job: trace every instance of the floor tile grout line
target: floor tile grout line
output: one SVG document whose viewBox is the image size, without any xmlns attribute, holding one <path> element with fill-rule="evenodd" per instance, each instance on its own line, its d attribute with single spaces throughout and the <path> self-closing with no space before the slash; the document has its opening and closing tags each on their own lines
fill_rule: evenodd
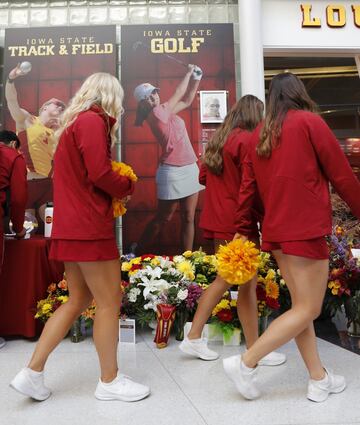
<svg viewBox="0 0 360 425">
<path fill-rule="evenodd" d="M 190 398 L 183 390 L 174 377 L 169 370 L 162 362 L 158 355 L 156 353 L 158 349 L 153 347 L 152 346 L 152 350 L 154 354 L 157 358 L 164 369 L 165 369 L 169 376 L 177 386 L 189 402 L 194 409 L 199 415 L 203 421 L 204 423 L 204 425 L 208 425 L 208 424 L 202 414 L 199 410 L 194 404 Z"/>
<path fill-rule="evenodd" d="M 163 363 L 157 353 L 159 349 L 155 347 L 154 346 L 152 341 L 151 345 L 146 338 L 142 338 L 145 343 L 150 349 L 153 354 L 157 359 L 162 368 L 163 368 L 171 379 L 179 389 L 184 396 L 188 401 L 192 407 L 197 413 L 203 421 L 204 425 L 208 425 L 208 424 L 203 416 L 199 410 L 193 403 L 189 397 L 183 390 L 174 377 Z"/>
</svg>

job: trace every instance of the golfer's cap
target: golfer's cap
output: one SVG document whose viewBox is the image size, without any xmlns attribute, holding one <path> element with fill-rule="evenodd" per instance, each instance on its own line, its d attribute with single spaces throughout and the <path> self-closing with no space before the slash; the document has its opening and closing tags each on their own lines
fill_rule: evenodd
<svg viewBox="0 0 360 425">
<path fill-rule="evenodd" d="M 159 91 L 159 88 L 156 87 L 149 83 L 145 83 L 138 85 L 134 90 L 134 96 L 137 102 L 139 102 L 149 97 L 153 92 L 154 91 Z"/>
</svg>

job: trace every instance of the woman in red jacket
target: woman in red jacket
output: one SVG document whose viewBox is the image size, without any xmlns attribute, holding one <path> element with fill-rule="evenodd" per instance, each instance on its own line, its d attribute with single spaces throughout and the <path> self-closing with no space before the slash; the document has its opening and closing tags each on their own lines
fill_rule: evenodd
<svg viewBox="0 0 360 425">
<path fill-rule="evenodd" d="M 241 181 L 242 169 L 241 165 L 243 161 L 252 132 L 261 120 L 263 116 L 263 104 L 256 96 L 248 95 L 243 97 L 234 105 L 222 124 L 206 148 L 205 161 L 201 168 L 199 181 L 206 186 L 204 205 L 200 219 L 200 226 L 203 230 L 205 238 L 213 240 L 215 252 L 220 245 L 232 240 L 236 232 L 235 218 L 238 200 L 238 193 Z M 181 344 L 180 349 L 187 354 L 206 360 L 214 360 L 218 359 L 218 353 L 208 349 L 206 339 L 201 338 L 202 330 L 212 311 L 223 295 L 231 286 L 218 275 L 201 297 L 192 325 L 190 332 Z M 257 279 L 256 277 L 244 285 L 238 287 L 237 310 L 248 348 L 258 339 L 258 317 L 256 291 Z M 250 225 L 251 239 L 259 246 L 259 238 L 257 222 L 261 220 L 261 206 L 259 202 L 254 212 L 252 222 Z M 263 365 L 280 365 L 287 359 L 282 353 L 273 352 L 261 360 Z"/>
<path fill-rule="evenodd" d="M 313 321 L 320 313 L 328 279 L 329 265 L 329 255 L 325 237 L 331 233 L 331 207 L 329 189 L 329 182 L 349 206 L 356 217 L 360 217 L 360 184 L 353 172 L 335 137 L 322 118 L 315 113 L 315 106 L 301 81 L 290 72 L 274 76 L 269 89 L 267 113 L 264 123 L 258 126 L 250 143 L 248 156 L 243 165 L 243 178 L 240 191 L 237 221 L 238 237 L 249 235 L 248 225 L 251 221 L 251 210 L 257 190 L 263 202 L 265 211 L 262 227 L 262 249 L 273 253 L 291 294 L 292 308 L 272 322 L 264 334 L 241 356 L 232 356 L 223 361 L 225 371 L 245 398 L 252 399 L 261 395 L 254 381 L 259 360 L 265 355 L 294 338 L 310 375 L 307 396 L 312 401 L 321 402 L 326 400 L 329 394 L 343 391 L 346 385 L 344 377 L 332 373 L 322 365 L 317 349 Z"/>
<path fill-rule="evenodd" d="M 118 126 L 117 120 L 122 112 L 123 90 L 118 80 L 110 74 L 98 73 L 88 77 L 73 98 L 63 117 L 59 143 L 54 158 L 54 217 L 50 255 L 54 260 L 64 261 L 66 277 L 69 290 L 69 301 L 59 307 L 46 324 L 28 367 L 21 370 L 12 381 L 11 386 L 20 392 L 37 400 L 44 400 L 50 396 L 50 391 L 44 384 L 43 370 L 49 355 L 68 332 L 73 322 L 89 305 L 94 298 L 96 302 L 96 316 L 94 324 L 94 339 L 100 363 L 101 375 L 94 396 L 101 400 L 112 400 L 135 401 L 146 397 L 150 391 L 147 386 L 136 383 L 126 376 L 118 373 L 117 352 L 119 325 L 118 321 L 122 295 L 119 256 L 114 233 L 112 198 L 127 198 L 133 191 L 133 184 L 127 177 L 123 177 L 112 171 L 111 162 L 111 146 L 115 139 Z"/>
</svg>

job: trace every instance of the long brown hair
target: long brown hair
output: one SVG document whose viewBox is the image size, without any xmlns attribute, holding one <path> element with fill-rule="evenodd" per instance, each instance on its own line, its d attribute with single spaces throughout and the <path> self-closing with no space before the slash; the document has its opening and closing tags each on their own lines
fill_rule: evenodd
<svg viewBox="0 0 360 425">
<path fill-rule="evenodd" d="M 134 125 L 138 127 L 142 125 L 153 108 L 144 98 L 143 100 L 139 101 L 136 112 L 136 116 Z"/>
<path fill-rule="evenodd" d="M 283 122 L 286 115 L 289 110 L 304 110 L 313 112 L 317 112 L 317 107 L 315 103 L 310 97 L 306 90 L 305 86 L 299 78 L 293 74 L 288 72 L 275 75 L 270 84 L 264 125 L 260 134 L 260 140 L 256 148 L 258 156 L 265 157 L 271 157 L 272 149 L 278 146 Z"/>
<path fill-rule="evenodd" d="M 219 175 L 223 172 L 223 161 L 222 150 L 228 136 L 233 129 L 238 128 L 249 131 L 253 131 L 261 120 L 262 120 L 264 107 L 263 102 L 253 95 L 245 95 L 234 105 L 226 116 L 223 122 L 207 145 L 205 153 L 204 161 L 209 170 L 214 174 Z"/>
</svg>

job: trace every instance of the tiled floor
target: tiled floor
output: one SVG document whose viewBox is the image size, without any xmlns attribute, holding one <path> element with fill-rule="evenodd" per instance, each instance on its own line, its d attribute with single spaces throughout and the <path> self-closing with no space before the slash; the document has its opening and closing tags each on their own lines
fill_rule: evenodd
<svg viewBox="0 0 360 425">
<path fill-rule="evenodd" d="M 312 403 L 306 399 L 307 376 L 294 344 L 290 343 L 282 348 L 288 356 L 288 361 L 285 365 L 273 368 L 262 367 L 259 374 L 259 382 L 264 394 L 259 400 L 249 402 L 241 398 L 223 372 L 221 359 L 214 362 L 204 362 L 186 357 L 178 349 L 178 343 L 172 338 L 168 347 L 161 350 L 155 348 L 150 331 L 138 336 L 138 344 L 121 346 L 119 356 L 123 372 L 151 386 L 152 394 L 148 399 L 138 403 L 106 402 L 97 401 L 93 396 L 98 374 L 98 368 L 95 351 L 91 337 L 76 345 L 65 339 L 48 361 L 46 380 L 54 393 L 45 403 L 34 402 L 21 396 L 7 386 L 15 373 L 27 362 L 35 343 L 22 340 L 9 341 L 0 352 L 0 425 L 84 425 L 168 425 L 259 425 L 312 424 L 327 425 L 334 424 L 341 425 L 360 424 L 360 356 L 323 340 L 319 339 L 319 346 L 323 363 L 346 376 L 348 387 L 345 392 L 331 396 L 327 402 L 320 404 Z M 213 345 L 224 357 L 237 353 L 239 348 Z"/>
</svg>

